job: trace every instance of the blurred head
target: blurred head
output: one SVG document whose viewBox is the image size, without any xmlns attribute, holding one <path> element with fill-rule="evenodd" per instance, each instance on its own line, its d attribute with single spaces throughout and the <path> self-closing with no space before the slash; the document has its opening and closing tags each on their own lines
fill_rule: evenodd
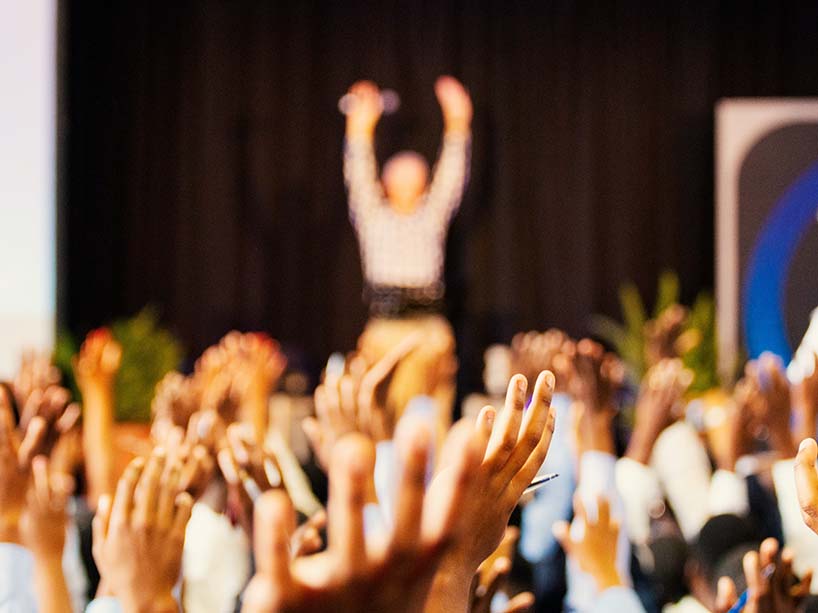
<svg viewBox="0 0 818 613">
<path fill-rule="evenodd" d="M 403 151 L 391 156 L 384 166 L 382 176 L 382 182 L 388 199 L 392 207 L 403 213 L 411 213 L 417 205 L 417 201 L 426 188 L 429 174 L 429 168 L 427 162 L 420 154 L 410 151 Z"/>
<path fill-rule="evenodd" d="M 742 553 L 758 547 L 762 538 L 757 529 L 748 519 L 729 514 L 713 516 L 705 524 L 691 550 L 691 557 L 688 562 L 686 573 L 692 594 L 707 606 L 712 605 L 716 595 L 715 587 L 720 576 L 738 577 L 741 572 L 741 561 Z M 737 589 L 741 582 L 736 580 Z"/>
</svg>

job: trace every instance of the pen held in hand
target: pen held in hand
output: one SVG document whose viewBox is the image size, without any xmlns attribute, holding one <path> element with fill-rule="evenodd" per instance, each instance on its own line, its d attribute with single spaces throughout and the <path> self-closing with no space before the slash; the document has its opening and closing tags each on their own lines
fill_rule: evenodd
<svg viewBox="0 0 818 613">
<path fill-rule="evenodd" d="M 523 496 L 532 493 L 538 489 L 543 486 L 548 482 L 560 476 L 556 473 L 550 473 L 548 474 L 542 475 L 534 478 L 530 485 L 523 491 Z"/>
<path fill-rule="evenodd" d="M 731 607 L 727 613 L 740 613 L 744 608 L 746 606 L 749 595 L 749 590 L 745 589 L 739 597 L 735 604 Z M 761 574 L 764 579 L 771 577 L 775 570 L 775 564 L 770 564 L 761 569 Z"/>
</svg>

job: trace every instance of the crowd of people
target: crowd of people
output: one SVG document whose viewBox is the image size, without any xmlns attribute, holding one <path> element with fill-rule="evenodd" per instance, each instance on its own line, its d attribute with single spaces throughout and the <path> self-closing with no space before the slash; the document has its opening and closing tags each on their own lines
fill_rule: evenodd
<svg viewBox="0 0 818 613">
<path fill-rule="evenodd" d="M 390 392 L 398 372 L 426 342 L 422 334 L 409 335 L 373 364 L 358 352 L 330 360 L 314 393 L 314 414 L 301 423 L 313 453 L 301 462 L 270 415 L 270 399 L 288 365 L 277 343 L 264 334 L 231 332 L 199 358 L 190 374 L 168 373 L 156 387 L 149 438 L 126 450 L 114 437 L 114 392 L 122 349 L 107 329 L 90 332 L 73 364 L 81 398 L 73 398 L 47 355 L 25 354 L 15 378 L 0 385 L 0 611 L 464 611 L 708 611 L 785 612 L 811 609 L 812 568 L 818 566 L 818 447 L 814 440 L 818 410 L 818 368 L 791 383 L 779 359 L 768 354 L 748 363 L 737 385 L 710 400 L 688 393 L 693 376 L 675 352 L 674 329 L 656 333 L 645 352 L 649 368 L 637 382 L 618 357 L 591 339 L 576 340 L 557 330 L 519 334 L 506 346 L 492 348 L 494 366 L 487 369 L 486 403 L 476 409 L 453 407 L 453 393 L 406 399 Z M 426 359 L 414 375 L 447 381 L 453 374 L 452 360 Z M 530 487 L 541 475 L 559 475 L 538 488 Z M 315 474 L 326 473 L 326 492 Z M 440 413 L 464 417 L 441 421 Z"/>
</svg>

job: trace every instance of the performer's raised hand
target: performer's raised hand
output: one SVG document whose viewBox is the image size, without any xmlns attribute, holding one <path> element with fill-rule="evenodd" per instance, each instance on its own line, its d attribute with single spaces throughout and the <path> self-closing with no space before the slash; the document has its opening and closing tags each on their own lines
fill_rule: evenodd
<svg viewBox="0 0 818 613">
<path fill-rule="evenodd" d="M 466 89 L 458 80 L 451 76 L 445 75 L 438 78 L 435 84 L 435 92 L 443 113 L 446 132 L 469 132 L 473 112 L 472 101 Z"/>
<path fill-rule="evenodd" d="M 352 101 L 347 116 L 347 137 L 371 137 L 374 132 L 377 123 L 383 111 L 383 105 L 379 88 L 374 82 L 366 80 L 355 82 L 348 91 Z"/>
</svg>

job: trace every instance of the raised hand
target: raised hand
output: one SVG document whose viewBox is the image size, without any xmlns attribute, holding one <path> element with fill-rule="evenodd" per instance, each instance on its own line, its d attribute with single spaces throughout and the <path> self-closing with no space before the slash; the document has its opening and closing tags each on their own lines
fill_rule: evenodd
<svg viewBox="0 0 818 613">
<path fill-rule="evenodd" d="M 318 462 L 326 470 L 332 447 L 338 439 L 350 432 L 357 431 L 378 442 L 392 438 L 397 418 L 395 409 L 387 405 L 389 386 L 397 368 L 403 359 L 416 349 L 420 341 L 419 337 L 411 335 L 398 344 L 371 367 L 367 366 L 363 358 L 359 356 L 350 359 L 348 372 L 339 377 L 330 372 L 322 384 L 317 387 L 314 396 L 317 416 L 306 418 L 302 425 Z"/>
<path fill-rule="evenodd" d="M 93 507 L 100 495 L 112 493 L 116 478 L 116 470 L 114 466 L 114 453 L 113 426 L 115 410 L 114 383 L 121 361 L 121 347 L 107 328 L 101 328 L 89 333 L 73 363 L 73 367 L 77 382 L 83 397 L 83 445 L 90 502 Z"/>
<path fill-rule="evenodd" d="M 227 445 L 220 450 L 217 457 L 218 464 L 228 486 L 228 500 L 239 524 L 249 533 L 252 525 L 253 507 L 262 493 L 271 489 L 284 487 L 281 471 L 274 456 L 258 443 L 249 424 L 235 423 L 227 428 Z"/>
<path fill-rule="evenodd" d="M 421 609 L 440 557 L 447 545 L 462 529 L 461 502 L 468 494 L 474 469 L 479 461 L 479 440 L 461 428 L 452 433 L 450 441 L 459 458 L 449 473 L 448 488 L 436 495 L 424 493 L 424 480 L 431 433 L 425 423 L 409 421 L 399 432 L 397 446 L 402 459 L 399 477 L 397 503 L 391 530 L 364 533 L 364 502 L 374 466 L 374 448 L 370 440 L 356 433 L 345 436 L 335 445 L 330 465 L 328 519 L 328 548 L 320 554 L 292 559 L 288 545 L 295 521 L 292 505 L 283 492 L 264 493 L 257 506 L 255 515 L 254 548 L 257 570 L 245 593 L 243 610 L 248 613 L 274 611 L 340 611 L 360 609 L 363 602 L 368 612 L 415 611 Z"/>
<path fill-rule="evenodd" d="M 623 382 L 625 373 L 624 367 L 616 356 L 605 351 L 602 346 L 588 339 L 582 339 L 577 344 L 573 367 L 574 374 L 572 389 L 573 396 L 593 413 L 604 413 L 613 414 L 616 410 L 615 397 Z"/>
<path fill-rule="evenodd" d="M 67 504 L 74 485 L 73 479 L 67 475 L 59 474 L 49 474 L 49 465 L 46 456 L 37 456 L 31 461 L 32 477 L 26 499 L 26 507 L 20 522 L 20 531 L 23 545 L 32 552 L 34 559 L 34 575 L 38 604 L 44 613 L 68 611 L 71 607 L 71 600 L 62 569 L 62 558 L 65 539 Z"/>
<path fill-rule="evenodd" d="M 512 558 L 519 535 L 519 529 L 512 527 L 507 527 L 500 545 L 480 566 L 472 582 L 469 613 L 490 613 L 493 597 L 505 586 L 512 566 Z M 524 592 L 511 599 L 503 609 L 503 613 L 522 613 L 530 610 L 534 603 L 534 596 L 529 592 Z"/>
<path fill-rule="evenodd" d="M 769 538 L 762 542 L 758 552 L 750 551 L 743 557 L 743 569 L 747 584 L 747 599 L 742 611 L 746 613 L 792 613 L 803 599 L 808 596 L 812 572 L 808 572 L 799 582 L 792 571 L 793 553 L 786 547 L 777 558 L 779 547 L 777 539 Z M 726 613 L 738 598 L 733 580 L 728 577 L 722 577 L 717 585 L 716 613 Z"/>
<path fill-rule="evenodd" d="M 795 482 L 802 517 L 807 526 L 818 535 L 818 472 L 816 468 L 816 461 L 818 457 L 818 445 L 814 439 L 808 438 L 801 442 L 794 464 Z"/>
<path fill-rule="evenodd" d="M 576 351 L 576 343 L 562 331 L 557 329 L 550 329 L 545 332 L 530 331 L 525 333 L 519 333 L 514 336 L 511 342 L 513 366 L 513 372 L 520 372 L 529 379 L 534 379 L 541 370 L 550 370 L 556 375 L 556 392 L 564 392 L 568 390 L 573 377 L 574 358 Z"/>
<path fill-rule="evenodd" d="M 435 84 L 435 92 L 442 110 L 444 119 L 445 132 L 469 132 L 473 112 L 472 101 L 466 89 L 458 80 L 451 76 L 445 75 L 438 78 Z"/>
<path fill-rule="evenodd" d="M 685 369 L 680 359 L 665 359 L 660 361 L 646 373 L 641 386 L 635 412 L 635 426 L 625 455 L 643 464 L 648 464 L 654 443 L 663 430 L 680 416 L 682 398 L 693 379 L 692 371 Z"/>
<path fill-rule="evenodd" d="M 679 357 L 692 346 L 693 337 L 683 331 L 688 317 L 688 309 L 678 304 L 674 304 L 665 309 L 658 317 L 647 322 L 644 329 L 645 341 L 645 359 L 648 367 L 653 366 L 661 360 Z"/>
<path fill-rule="evenodd" d="M 748 377 L 754 379 L 764 401 L 762 405 L 762 412 L 759 417 L 762 423 L 768 427 L 770 444 L 782 457 L 789 458 L 793 457 L 796 451 L 791 428 L 791 422 L 792 407 L 790 386 L 782 366 L 780 359 L 772 354 L 763 353 L 757 361 L 748 363 L 746 370 Z"/>
<path fill-rule="evenodd" d="M 538 377 L 529 407 L 525 409 L 528 383 L 523 375 L 515 375 L 509 383 L 504 408 L 498 413 L 491 407 L 485 407 L 478 416 L 474 430 L 486 449 L 480 464 L 473 472 L 474 486 L 460 504 L 459 513 L 464 529 L 462 537 L 454 540 L 451 549 L 444 555 L 426 611 L 466 610 L 469 600 L 469 588 L 478 566 L 500 544 L 511 513 L 525 490 L 537 473 L 545 459 L 554 429 L 555 415 L 550 405 L 555 382 L 553 374 L 545 370 Z M 447 467 L 457 457 L 444 445 L 441 455 L 440 468 L 430 486 L 429 496 L 447 491 Z"/>
<path fill-rule="evenodd" d="M 267 431 L 269 398 L 286 367 L 287 360 L 280 350 L 279 344 L 266 334 L 255 332 L 241 335 L 235 354 L 235 384 L 241 396 L 241 419 L 253 424 L 257 440 L 262 441 Z"/>
<path fill-rule="evenodd" d="M 724 410 L 725 417 L 721 424 L 709 429 L 707 434 L 710 450 L 718 468 L 733 472 L 738 458 L 751 451 L 751 447 L 753 435 L 753 420 L 759 413 L 758 405 L 763 401 L 753 379 L 744 378 L 735 385 L 732 400 Z"/>
<path fill-rule="evenodd" d="M 141 457 L 132 461 L 119 481 L 113 501 L 109 496 L 101 496 L 93 525 L 93 554 L 104 584 L 111 593 L 118 598 L 125 611 L 152 612 L 179 611 L 171 592 L 180 575 L 186 524 L 190 517 L 193 501 L 188 493 L 177 494 L 180 475 L 178 466 L 168 465 L 163 451 L 156 449 L 147 462 Z"/>
<path fill-rule="evenodd" d="M 797 413 L 796 436 L 796 440 L 802 440 L 806 438 L 815 436 L 818 419 L 818 354 L 813 354 L 813 369 L 810 375 L 805 376 L 798 387 L 798 394 L 799 400 L 796 404 Z"/>
<path fill-rule="evenodd" d="M 110 330 L 106 328 L 99 328 L 89 333 L 82 345 L 79 354 L 73 359 L 73 368 L 78 385 L 84 396 L 112 390 L 116 375 L 120 367 L 122 354 L 122 346 L 114 339 Z"/>
<path fill-rule="evenodd" d="M 351 97 L 351 106 L 347 114 L 347 136 L 358 136 L 371 137 L 383 111 L 383 105 L 379 89 L 373 81 L 361 80 L 351 86 L 348 93 Z"/>
<path fill-rule="evenodd" d="M 595 521 L 589 519 L 581 499 L 577 494 L 574 499 L 575 521 L 579 521 L 584 528 L 581 537 L 575 539 L 571 532 L 570 525 L 564 521 L 556 522 L 553 527 L 554 535 L 568 556 L 574 559 L 582 570 L 593 577 L 600 592 L 610 587 L 623 585 L 616 566 L 617 541 L 619 532 L 619 524 L 611 518 L 609 502 L 606 498 L 600 497 L 597 502 L 597 517 Z"/>
<path fill-rule="evenodd" d="M 20 543 L 19 522 L 23 510 L 31 472 L 31 460 L 38 454 L 47 453 L 56 439 L 60 428 L 69 429 L 76 420 L 78 413 L 76 407 L 69 413 L 65 404 L 52 406 L 49 400 L 47 412 L 39 409 L 45 402 L 42 396 L 37 410 L 33 411 L 25 426 L 16 425 L 11 407 L 11 400 L 5 387 L 0 386 L 0 542 Z"/>
<path fill-rule="evenodd" d="M 619 359 L 611 353 L 606 352 L 602 346 L 588 339 L 582 339 L 577 344 L 573 360 L 573 376 L 571 380 L 571 391 L 575 401 L 575 438 L 577 455 L 581 456 L 584 451 L 593 450 L 614 454 L 613 421 L 617 411 L 616 396 L 624 379 L 624 367 Z"/>
<path fill-rule="evenodd" d="M 20 365 L 13 381 L 12 389 L 18 406 L 23 406 L 31 393 L 35 390 L 43 390 L 51 386 L 59 385 L 61 376 L 58 368 L 52 364 L 50 354 L 33 351 L 27 351 L 22 354 Z"/>
</svg>

